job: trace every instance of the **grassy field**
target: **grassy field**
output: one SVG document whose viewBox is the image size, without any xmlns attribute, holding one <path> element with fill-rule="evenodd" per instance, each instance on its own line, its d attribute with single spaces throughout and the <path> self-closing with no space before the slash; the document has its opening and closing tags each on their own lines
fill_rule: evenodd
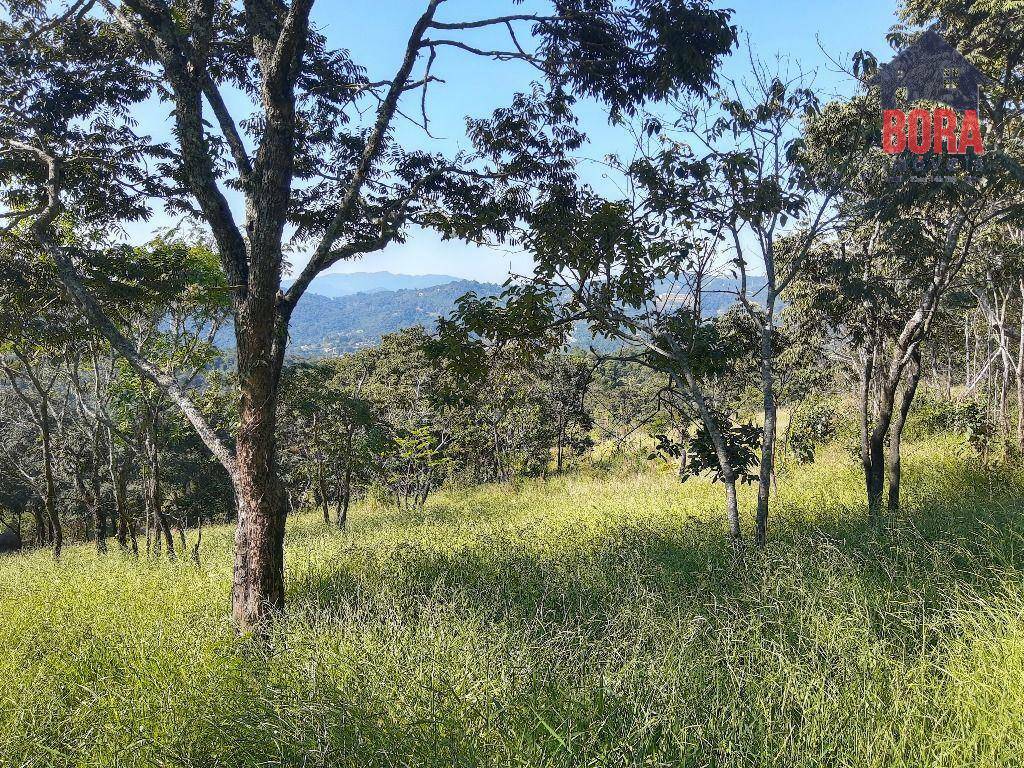
<svg viewBox="0 0 1024 768">
<path fill-rule="evenodd" d="M 206 531 L 203 565 L 135 562 L 115 553 L 100 561 L 87 547 L 72 548 L 58 566 L 45 552 L 0 560 L 0 764 L 7 766 L 512 766 L 1008 766 L 1024 764 L 1024 489 L 1019 478 L 986 472 L 953 438 L 908 448 L 906 517 L 879 531 L 866 526 L 857 467 L 837 452 L 808 467 L 784 471 L 772 545 L 738 564 L 724 542 L 720 488 L 697 480 L 680 486 L 669 471 L 601 473 L 437 495 L 421 515 L 360 507 L 347 534 L 326 527 L 312 515 L 290 520 L 287 557 L 290 616 L 269 643 L 236 638 L 227 618 L 231 530 Z"/>
</svg>

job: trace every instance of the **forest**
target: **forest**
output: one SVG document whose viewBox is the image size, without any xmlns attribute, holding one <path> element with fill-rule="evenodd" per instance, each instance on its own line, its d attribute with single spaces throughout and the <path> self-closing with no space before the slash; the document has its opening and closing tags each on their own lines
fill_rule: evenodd
<svg viewBox="0 0 1024 768">
<path fill-rule="evenodd" d="M 386 72 L 362 64 L 346 46 L 358 35 L 326 0 L 9 0 L 0 4 L 0 648 L 0 766 L 821 766 L 1019 765 L 1024 704 L 1024 5 L 1012 0 L 897 0 L 884 49 L 820 50 L 819 62 L 764 55 L 739 9 L 706 0 L 551 0 L 482 4 L 440 0 L 394 2 Z M 425 232 L 482 260 L 517 258 L 500 288 L 472 279 L 440 285 L 426 298 L 412 290 L 346 296 L 347 318 L 314 288 L 337 267 L 422 243 Z M 491 109 L 473 83 L 485 66 Z M 831 86 L 821 85 L 811 65 L 828 68 Z"/>
</svg>

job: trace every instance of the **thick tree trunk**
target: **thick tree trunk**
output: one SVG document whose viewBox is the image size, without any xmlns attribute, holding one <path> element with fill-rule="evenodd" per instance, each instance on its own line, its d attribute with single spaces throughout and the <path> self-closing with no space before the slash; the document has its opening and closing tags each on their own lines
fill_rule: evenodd
<svg viewBox="0 0 1024 768">
<path fill-rule="evenodd" d="M 879 388 L 873 428 L 871 426 L 871 392 L 875 362 L 873 352 L 866 357 L 862 375 L 860 399 L 861 457 L 864 473 L 869 519 L 876 521 L 880 518 L 884 493 L 886 458 L 886 446 L 895 400 L 895 386 L 888 381 L 883 382 Z"/>
<path fill-rule="evenodd" d="M 868 501 L 869 517 L 873 520 L 878 520 L 881 514 L 884 491 L 886 459 L 886 445 L 895 406 L 895 397 L 898 381 L 885 380 L 881 388 L 875 424 L 870 436 L 869 447 L 870 469 L 868 479 Z"/>
<path fill-rule="evenodd" d="M 251 306 L 240 312 L 236 323 L 241 397 L 239 410 L 240 416 L 236 450 L 237 464 L 235 482 L 236 506 L 238 518 L 235 540 L 232 599 L 233 616 L 240 630 L 260 632 L 272 616 L 284 608 L 284 538 L 287 513 L 286 495 L 278 473 L 276 449 L 276 407 L 286 334 L 286 321 L 279 317 L 275 325 L 272 301 L 259 312 Z M 249 319 L 250 311 L 257 320 Z"/>
<path fill-rule="evenodd" d="M 866 469 L 866 474 L 868 509 L 869 520 L 876 521 L 880 520 L 884 491 L 885 469 L 885 432 L 880 432 L 876 429 L 872 432 L 869 442 L 869 463 Z"/>
</svg>

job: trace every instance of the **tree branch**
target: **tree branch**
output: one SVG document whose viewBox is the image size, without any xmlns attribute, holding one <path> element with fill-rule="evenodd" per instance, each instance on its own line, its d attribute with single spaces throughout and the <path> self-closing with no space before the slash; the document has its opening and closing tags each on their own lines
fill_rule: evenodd
<svg viewBox="0 0 1024 768">
<path fill-rule="evenodd" d="M 410 74 L 419 54 L 420 44 L 437 8 L 443 0 L 430 0 L 428 7 L 414 26 L 409 38 L 403 60 L 378 110 L 374 124 L 352 178 L 343 196 L 337 212 L 328 226 L 324 235 L 309 261 L 280 303 L 282 313 L 289 314 L 314 277 L 329 266 L 334 243 L 356 204 L 362 187 L 369 175 L 382 149 L 386 135 L 397 108 L 399 98 L 406 87 Z"/>
</svg>

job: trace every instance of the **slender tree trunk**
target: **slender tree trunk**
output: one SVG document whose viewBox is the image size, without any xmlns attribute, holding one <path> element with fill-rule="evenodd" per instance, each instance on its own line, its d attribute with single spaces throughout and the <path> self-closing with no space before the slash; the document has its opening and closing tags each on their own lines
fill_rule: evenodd
<svg viewBox="0 0 1024 768">
<path fill-rule="evenodd" d="M 41 547 L 48 543 L 47 532 L 47 524 L 43 514 L 43 507 L 33 501 L 31 507 L 35 528 L 35 532 L 36 544 Z"/>
<path fill-rule="evenodd" d="M 556 473 L 561 475 L 563 464 L 563 451 L 564 427 L 560 422 L 557 432 L 556 457 Z"/>
<path fill-rule="evenodd" d="M 865 488 L 869 506 L 869 517 L 874 516 L 871 507 L 873 481 L 870 431 L 871 415 L 871 394 L 873 378 L 875 353 L 873 349 L 865 354 L 862 369 L 861 387 L 859 401 L 861 460 L 865 481 Z"/>
<path fill-rule="evenodd" d="M 96 425 L 93 436 L 92 452 L 90 470 L 90 496 L 92 500 L 92 509 L 96 542 L 96 549 L 99 554 L 105 554 L 107 550 L 107 519 L 103 499 L 101 479 L 101 463 L 100 426 Z"/>
<path fill-rule="evenodd" d="M 174 559 L 176 555 L 173 534 L 168 520 L 163 508 L 163 493 L 159 452 L 156 442 L 156 416 L 149 418 L 145 443 L 145 448 L 148 462 L 147 503 L 152 524 L 154 551 L 159 555 L 161 536 L 169 558 Z"/>
<path fill-rule="evenodd" d="M 196 566 L 201 565 L 200 552 L 203 530 L 203 514 L 199 513 L 198 527 L 196 539 L 192 549 L 191 557 Z"/>
<path fill-rule="evenodd" d="M 889 439 L 889 449 L 887 466 L 888 482 L 888 512 L 892 518 L 899 512 L 900 503 L 901 463 L 901 443 L 902 435 L 921 375 L 921 353 L 919 347 L 915 347 L 910 364 L 910 372 L 900 405 L 892 424 Z"/>
<path fill-rule="evenodd" d="M 40 401 L 40 432 L 43 454 L 44 476 L 44 506 L 50 530 L 55 558 L 59 559 L 62 551 L 64 532 L 55 501 L 56 495 L 53 468 L 52 442 L 49 421 L 49 405 L 47 400 L 44 396 Z"/>
<path fill-rule="evenodd" d="M 767 524 L 769 513 L 771 485 L 774 467 L 774 454 L 777 425 L 777 410 L 774 392 L 773 359 L 772 337 L 773 325 L 770 311 L 762 329 L 761 348 L 761 372 L 764 419 L 764 428 L 762 437 L 755 536 L 755 546 L 764 547 L 767 537 Z"/>
<path fill-rule="evenodd" d="M 714 413 L 711 410 L 697 384 L 696 380 L 688 366 L 684 366 L 684 375 L 689 388 L 688 396 L 695 404 L 703 422 L 712 440 L 718 460 L 722 479 L 726 489 L 726 510 L 730 538 L 735 548 L 739 549 L 742 545 L 742 533 L 738 507 L 738 501 L 736 485 L 737 473 L 731 462 L 726 442 Z"/>
<path fill-rule="evenodd" d="M 729 474 L 723 473 L 723 481 L 726 491 L 726 505 L 727 517 L 729 525 L 729 535 L 734 547 L 738 549 L 742 546 L 742 533 L 739 516 L 737 490 L 735 474 L 730 465 Z"/>
<path fill-rule="evenodd" d="M 1017 396 L 1017 442 L 1021 455 L 1024 456 L 1024 279 L 1020 279 L 1017 286 L 1021 302 L 1020 312 L 1019 333 L 1015 373 Z"/>
<path fill-rule="evenodd" d="M 112 433 L 108 437 L 108 470 L 113 490 L 114 506 L 117 519 L 117 537 L 118 543 L 122 550 L 128 551 L 130 538 L 132 554 L 138 556 L 138 545 L 137 536 L 127 508 L 127 488 L 131 462 L 130 456 L 126 454 L 120 462 L 117 460 Z"/>
<path fill-rule="evenodd" d="M 317 470 L 317 485 L 320 504 L 324 523 L 330 525 L 330 514 L 329 495 L 326 480 L 322 463 L 318 463 Z"/>
<path fill-rule="evenodd" d="M 95 541 L 97 553 L 102 555 L 106 552 L 105 527 L 101 522 L 100 498 L 98 492 L 97 484 L 91 477 L 88 486 L 77 472 L 82 468 L 79 466 L 76 470 L 75 483 L 78 493 L 87 513 L 88 519 L 92 521 L 92 530 L 95 534 Z M 90 528 L 86 526 L 86 541 L 91 540 Z"/>
<path fill-rule="evenodd" d="M 339 528 L 345 528 L 351 499 L 351 489 L 354 459 L 353 452 L 353 445 L 355 428 L 355 424 L 351 423 L 346 433 L 346 450 L 345 469 L 343 479 L 343 485 L 341 497 L 341 508 L 338 517 L 338 524 Z"/>
</svg>

